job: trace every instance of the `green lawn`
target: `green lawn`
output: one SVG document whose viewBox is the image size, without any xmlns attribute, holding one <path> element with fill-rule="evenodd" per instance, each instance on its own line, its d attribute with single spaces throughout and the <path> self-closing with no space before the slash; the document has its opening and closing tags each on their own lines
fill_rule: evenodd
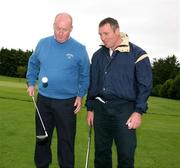
<svg viewBox="0 0 180 168">
<path fill-rule="evenodd" d="M 26 94 L 26 85 L 24 79 L 20 80 L 15 78 L 4 77 L 0 76 L 0 168 L 33 168 L 34 166 L 33 158 L 35 138 L 34 127 L 34 107 L 30 97 Z M 138 141 L 138 145 L 136 153 L 136 158 L 135 162 L 136 168 L 180 168 L 180 156 L 179 158 L 180 150 L 180 101 L 153 97 L 150 97 L 149 102 L 149 108 L 148 113 L 143 116 L 143 122 L 141 127 L 137 131 Z M 77 118 L 76 154 L 76 168 L 84 168 L 85 162 L 88 139 L 88 127 L 86 123 L 86 109 L 83 107 Z M 56 134 L 54 134 L 52 146 L 53 154 L 53 162 L 50 168 L 58 168 L 56 154 Z M 93 168 L 94 150 L 93 139 L 92 137 L 91 151 L 90 153 L 89 168 Z M 116 168 L 116 151 L 113 145 L 113 168 Z"/>
</svg>

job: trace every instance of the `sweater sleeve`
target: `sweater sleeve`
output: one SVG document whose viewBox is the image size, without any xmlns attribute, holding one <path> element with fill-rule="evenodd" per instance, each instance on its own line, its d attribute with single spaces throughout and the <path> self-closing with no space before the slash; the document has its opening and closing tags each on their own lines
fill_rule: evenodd
<svg viewBox="0 0 180 168">
<path fill-rule="evenodd" d="M 30 57 L 28 63 L 28 67 L 26 77 L 28 86 L 33 86 L 31 85 L 35 86 L 37 78 L 38 78 L 39 71 L 40 65 L 40 63 L 38 59 L 38 50 L 39 46 L 37 46 L 35 50 L 31 56 Z"/>
<path fill-rule="evenodd" d="M 82 50 L 81 55 L 80 67 L 79 71 L 80 71 L 79 88 L 79 91 L 78 96 L 83 97 L 87 92 L 89 84 L 89 74 L 90 64 L 88 55 L 85 46 Z"/>
</svg>

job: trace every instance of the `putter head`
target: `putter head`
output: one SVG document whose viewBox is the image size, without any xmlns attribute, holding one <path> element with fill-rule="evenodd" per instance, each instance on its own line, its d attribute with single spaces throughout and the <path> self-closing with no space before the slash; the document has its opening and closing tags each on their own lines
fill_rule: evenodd
<svg viewBox="0 0 180 168">
<path fill-rule="evenodd" d="M 45 134 L 46 135 L 40 135 L 36 136 L 36 140 L 38 144 L 42 144 L 42 145 L 48 142 L 48 135 L 46 131 Z"/>
</svg>

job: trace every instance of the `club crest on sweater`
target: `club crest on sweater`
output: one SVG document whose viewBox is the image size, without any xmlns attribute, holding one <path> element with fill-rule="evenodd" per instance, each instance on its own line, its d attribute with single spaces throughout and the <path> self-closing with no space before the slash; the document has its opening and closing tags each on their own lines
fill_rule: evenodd
<svg viewBox="0 0 180 168">
<path fill-rule="evenodd" d="M 69 53 L 68 53 L 65 55 L 67 59 L 71 59 L 75 56 L 73 54 Z"/>
</svg>

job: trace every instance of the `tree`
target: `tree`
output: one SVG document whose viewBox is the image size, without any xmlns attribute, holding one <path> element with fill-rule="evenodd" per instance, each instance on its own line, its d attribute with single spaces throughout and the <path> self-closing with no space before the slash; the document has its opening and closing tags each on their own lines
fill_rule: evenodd
<svg viewBox="0 0 180 168">
<path fill-rule="evenodd" d="M 152 69 L 153 75 L 153 86 L 155 86 L 159 84 L 162 84 L 169 79 L 174 79 L 180 71 L 180 65 L 175 55 L 171 56 L 169 56 L 165 59 L 159 58 L 161 59 L 153 59 Z"/>
<path fill-rule="evenodd" d="M 27 51 L 29 50 L 23 51 L 21 49 L 17 50 L 13 49 L 10 50 L 6 48 L 1 48 L 0 53 L 0 75 L 15 77 L 24 77 L 26 72 L 25 73 L 22 71 L 26 71 L 29 57 L 32 53 L 32 51 Z M 24 74 L 23 76 L 22 76 L 23 72 Z"/>
</svg>

